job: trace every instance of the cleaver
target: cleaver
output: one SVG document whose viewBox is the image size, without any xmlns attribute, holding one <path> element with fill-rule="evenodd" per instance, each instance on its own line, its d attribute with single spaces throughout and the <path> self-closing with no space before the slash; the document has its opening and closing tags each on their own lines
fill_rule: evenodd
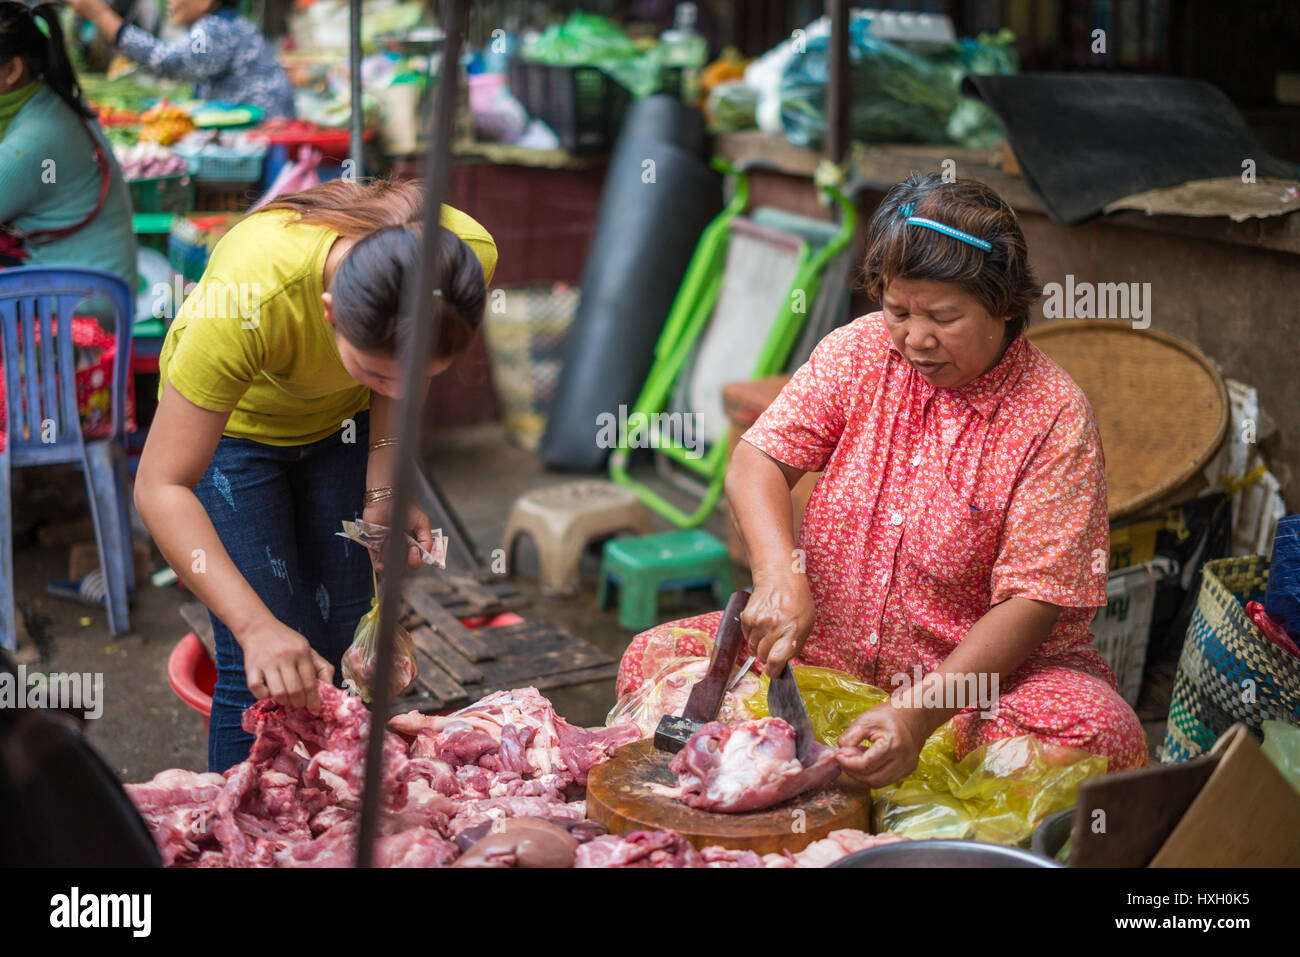
<svg viewBox="0 0 1300 957">
<path fill-rule="evenodd" d="M 706 673 L 692 688 L 681 716 L 664 715 L 658 726 L 654 738 L 654 748 L 671 753 L 679 752 L 703 725 L 715 720 L 744 639 L 739 617 L 751 595 L 747 589 L 733 593 L 727 604 L 715 638 L 713 650 Z"/>
</svg>

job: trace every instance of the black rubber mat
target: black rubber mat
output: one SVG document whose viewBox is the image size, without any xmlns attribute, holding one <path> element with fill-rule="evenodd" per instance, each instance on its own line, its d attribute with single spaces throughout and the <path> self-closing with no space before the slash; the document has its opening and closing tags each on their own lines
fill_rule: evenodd
<svg viewBox="0 0 1300 957">
<path fill-rule="evenodd" d="M 653 362 L 655 346 L 702 231 L 722 207 L 721 177 L 698 155 L 674 144 L 696 144 L 699 127 L 698 114 L 653 98 L 631 112 L 623 129 L 639 134 L 620 136 L 607 172 L 598 223 L 582 275 L 580 303 L 569 334 L 564 363 L 539 450 L 542 459 L 550 468 L 593 472 L 602 469 L 610 450 L 599 445 L 600 414 L 618 415 L 619 405 L 633 406 Z"/>
<path fill-rule="evenodd" d="M 1255 160 L 1255 176 L 1294 177 L 1298 169 L 1266 152 L 1231 102 L 1217 87 L 1203 81 L 1151 76 L 1096 76 L 1076 74 L 1028 74 L 1011 76 L 970 76 L 964 82 L 963 91 L 984 101 L 1001 117 L 1023 175 L 1054 221 L 1071 225 L 1099 214 L 1109 202 L 1143 191 L 1177 185 L 1191 180 L 1242 175 L 1244 160 Z"/>
</svg>

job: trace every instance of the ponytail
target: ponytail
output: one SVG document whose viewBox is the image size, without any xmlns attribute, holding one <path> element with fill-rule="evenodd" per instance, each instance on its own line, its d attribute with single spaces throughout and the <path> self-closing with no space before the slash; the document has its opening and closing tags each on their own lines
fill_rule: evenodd
<svg viewBox="0 0 1300 957">
<path fill-rule="evenodd" d="M 22 58 L 31 72 L 40 78 L 79 116 L 90 119 L 95 115 L 84 99 L 75 72 L 68 57 L 56 4 L 39 2 L 34 8 L 16 0 L 3 0 L 0 4 L 0 60 L 6 61 L 16 56 Z M 38 19 L 45 27 L 38 25 Z"/>
<path fill-rule="evenodd" d="M 411 320 L 402 313 L 404 285 L 418 274 L 423 255 L 433 255 L 442 287 L 435 294 L 434 307 L 438 312 L 440 335 L 431 346 L 430 358 L 452 358 L 466 350 L 480 327 L 486 304 L 486 287 L 481 264 L 469 247 L 449 229 L 440 225 L 428 251 L 420 236 L 422 229 L 415 225 L 384 227 L 363 237 L 350 249 L 338 267 L 331 284 L 335 330 L 361 351 L 395 356 L 411 331 L 402 326 Z"/>
</svg>

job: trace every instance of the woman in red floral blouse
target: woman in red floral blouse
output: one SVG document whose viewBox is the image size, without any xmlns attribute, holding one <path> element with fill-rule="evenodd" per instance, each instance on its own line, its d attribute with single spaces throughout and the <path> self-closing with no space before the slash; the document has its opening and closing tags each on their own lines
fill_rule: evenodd
<svg viewBox="0 0 1300 957">
<path fill-rule="evenodd" d="M 751 651 L 774 672 L 790 661 L 839 668 L 893 693 L 892 701 L 862 713 L 840 738 L 841 745 L 871 744 L 860 756 L 841 759 L 845 773 L 875 788 L 910 774 L 928 735 L 953 717 L 959 757 L 990 741 L 1031 732 L 1054 744 L 1107 756 L 1111 771 L 1146 765 L 1145 732 L 1094 645 L 1089 623 L 1106 600 L 1109 542 L 1103 453 L 1091 409 L 1076 383 L 1022 335 L 1039 289 L 1014 211 L 991 190 L 976 182 L 947 183 L 934 174 L 912 177 L 889 192 L 869 223 L 864 287 L 884 308 L 828 335 L 738 445 L 728 472 L 725 492 L 750 556 L 755 589 L 741 620 Z M 618 689 L 622 695 L 654 675 L 641 673 L 643 650 L 670 625 L 637 636 L 623 658 Z M 789 489 L 810 470 L 823 472 L 808 504 L 796 548 Z M 954 701 L 955 676 L 974 676 L 997 691 L 995 704 Z M 720 612 L 671 624 L 714 632 Z M 680 653 L 704 653 L 688 636 Z"/>
</svg>

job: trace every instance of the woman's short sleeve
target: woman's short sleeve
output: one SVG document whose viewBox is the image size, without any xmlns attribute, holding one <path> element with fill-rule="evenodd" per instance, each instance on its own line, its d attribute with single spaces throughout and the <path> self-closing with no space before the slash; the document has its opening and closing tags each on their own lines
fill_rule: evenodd
<svg viewBox="0 0 1300 957">
<path fill-rule="evenodd" d="M 777 397 L 741 438 L 779 462 L 807 472 L 822 471 L 843 434 L 854 397 L 862 391 L 864 372 L 880 366 L 885 352 L 876 341 L 883 332 L 872 317 L 864 317 L 827 335 L 818 345 L 807 362 L 798 369 Z"/>
<path fill-rule="evenodd" d="M 995 604 L 1016 596 L 1068 607 L 1097 607 L 1105 605 L 1109 557 L 1109 529 L 1103 452 L 1091 410 L 1081 396 L 1064 406 L 1037 450 L 1031 455 L 1012 493 L 991 582 L 991 601 Z"/>
<path fill-rule="evenodd" d="M 229 411 L 234 409 L 264 365 L 265 343 L 255 310 L 250 311 L 248 303 L 240 303 L 237 284 L 226 282 L 209 273 L 195 287 L 185 301 L 172 334 L 179 337 L 164 371 L 165 380 L 194 405 L 213 411 Z"/>
</svg>

